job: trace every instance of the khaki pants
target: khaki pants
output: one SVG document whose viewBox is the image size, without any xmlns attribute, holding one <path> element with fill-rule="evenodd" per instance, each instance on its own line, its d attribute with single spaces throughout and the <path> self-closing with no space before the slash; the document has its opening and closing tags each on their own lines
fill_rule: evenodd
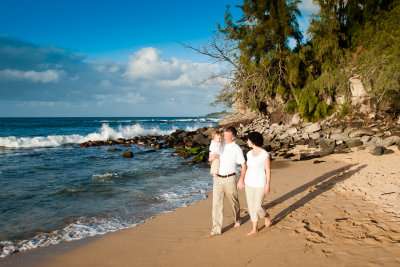
<svg viewBox="0 0 400 267">
<path fill-rule="evenodd" d="M 248 211 L 252 222 L 258 222 L 259 217 L 260 218 L 264 218 L 266 214 L 266 212 L 262 205 L 263 204 L 264 196 L 264 188 L 262 187 L 253 187 L 246 185 L 245 188 L 247 204 L 248 204 Z"/>
<path fill-rule="evenodd" d="M 235 224 L 240 224 L 240 207 L 238 198 L 237 185 L 235 176 L 231 176 L 226 178 L 214 178 L 213 189 L 213 198 L 212 215 L 212 219 L 213 225 L 211 233 L 214 234 L 222 234 L 223 212 L 223 203 L 225 195 L 226 195 L 231 205 L 233 215 Z"/>
<path fill-rule="evenodd" d="M 219 159 L 214 159 L 211 164 L 211 168 L 210 173 L 213 174 L 218 174 L 219 171 L 220 161 Z"/>
</svg>

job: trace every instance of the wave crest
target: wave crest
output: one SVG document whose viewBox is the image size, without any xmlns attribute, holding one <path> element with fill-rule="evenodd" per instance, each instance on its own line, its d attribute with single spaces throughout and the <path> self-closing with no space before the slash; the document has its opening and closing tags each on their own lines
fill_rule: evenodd
<svg viewBox="0 0 400 267">
<path fill-rule="evenodd" d="M 73 143 L 73 144 L 86 142 L 90 140 L 102 141 L 103 140 L 114 140 L 120 138 L 130 139 L 136 136 L 151 135 L 168 135 L 175 131 L 178 128 L 174 127 L 170 130 L 162 130 L 158 127 L 148 128 L 144 128 L 139 124 L 124 126 L 125 127 L 119 126 L 116 130 L 112 129 L 109 125 L 104 123 L 99 132 L 92 133 L 85 135 L 80 135 L 76 134 L 70 135 L 51 135 L 44 137 L 17 137 L 13 136 L 5 137 L 0 137 L 0 147 L 9 148 L 25 148 L 48 147 L 56 147 L 64 144 Z"/>
</svg>

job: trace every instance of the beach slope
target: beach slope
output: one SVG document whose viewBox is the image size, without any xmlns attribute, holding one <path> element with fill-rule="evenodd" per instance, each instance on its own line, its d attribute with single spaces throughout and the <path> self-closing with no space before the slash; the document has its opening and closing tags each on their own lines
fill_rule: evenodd
<svg viewBox="0 0 400 267">
<path fill-rule="evenodd" d="M 273 219 L 272 226 L 268 228 L 262 227 L 256 236 L 245 237 L 251 227 L 243 192 L 240 193 L 241 213 L 244 222 L 240 228 L 233 228 L 233 221 L 229 204 L 225 202 L 223 235 L 211 238 L 207 237 L 211 227 L 211 195 L 205 200 L 169 213 L 163 214 L 138 226 L 109 234 L 93 242 L 61 255 L 55 256 L 43 264 L 47 266 L 222 266 L 294 265 L 299 266 L 376 265 L 395 266 L 400 264 L 400 237 L 399 218 L 395 213 L 385 212 L 380 205 L 349 190 L 343 190 L 344 186 L 348 189 L 352 179 L 357 179 L 371 167 L 362 160 L 342 160 L 335 157 L 326 157 L 320 162 L 313 160 L 299 162 L 283 161 L 272 161 L 272 191 L 265 200 L 265 204 Z M 398 159 L 400 154 L 397 149 L 395 154 L 382 156 L 380 160 L 389 162 Z"/>
</svg>

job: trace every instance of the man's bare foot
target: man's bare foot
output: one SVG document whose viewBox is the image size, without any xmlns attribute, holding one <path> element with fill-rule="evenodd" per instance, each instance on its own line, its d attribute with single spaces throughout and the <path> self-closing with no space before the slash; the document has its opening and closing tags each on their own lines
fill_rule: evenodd
<svg viewBox="0 0 400 267">
<path fill-rule="evenodd" d="M 211 233 L 207 235 L 209 236 L 208 237 L 212 238 L 213 237 L 217 236 L 218 234 Z"/>
<path fill-rule="evenodd" d="M 253 231 L 255 230 L 252 231 L 248 233 L 247 232 L 247 236 L 251 236 L 256 234 L 259 232 L 257 231 Z"/>
<path fill-rule="evenodd" d="M 240 225 L 240 222 L 236 222 L 234 226 L 234 228 L 236 228 L 240 227 L 241 223 Z"/>
<path fill-rule="evenodd" d="M 268 213 L 265 217 L 265 227 L 268 228 L 271 224 L 271 220 L 269 215 Z"/>
</svg>

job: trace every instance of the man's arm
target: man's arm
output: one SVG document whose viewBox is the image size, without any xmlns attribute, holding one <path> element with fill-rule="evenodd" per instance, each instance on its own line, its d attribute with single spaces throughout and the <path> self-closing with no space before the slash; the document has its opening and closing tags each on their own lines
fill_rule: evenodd
<svg viewBox="0 0 400 267">
<path fill-rule="evenodd" d="M 245 162 L 244 163 L 240 165 L 242 166 L 241 175 L 237 185 L 237 188 L 241 190 L 244 189 L 245 185 L 244 184 L 245 175 L 247 170 L 247 166 Z"/>
</svg>

